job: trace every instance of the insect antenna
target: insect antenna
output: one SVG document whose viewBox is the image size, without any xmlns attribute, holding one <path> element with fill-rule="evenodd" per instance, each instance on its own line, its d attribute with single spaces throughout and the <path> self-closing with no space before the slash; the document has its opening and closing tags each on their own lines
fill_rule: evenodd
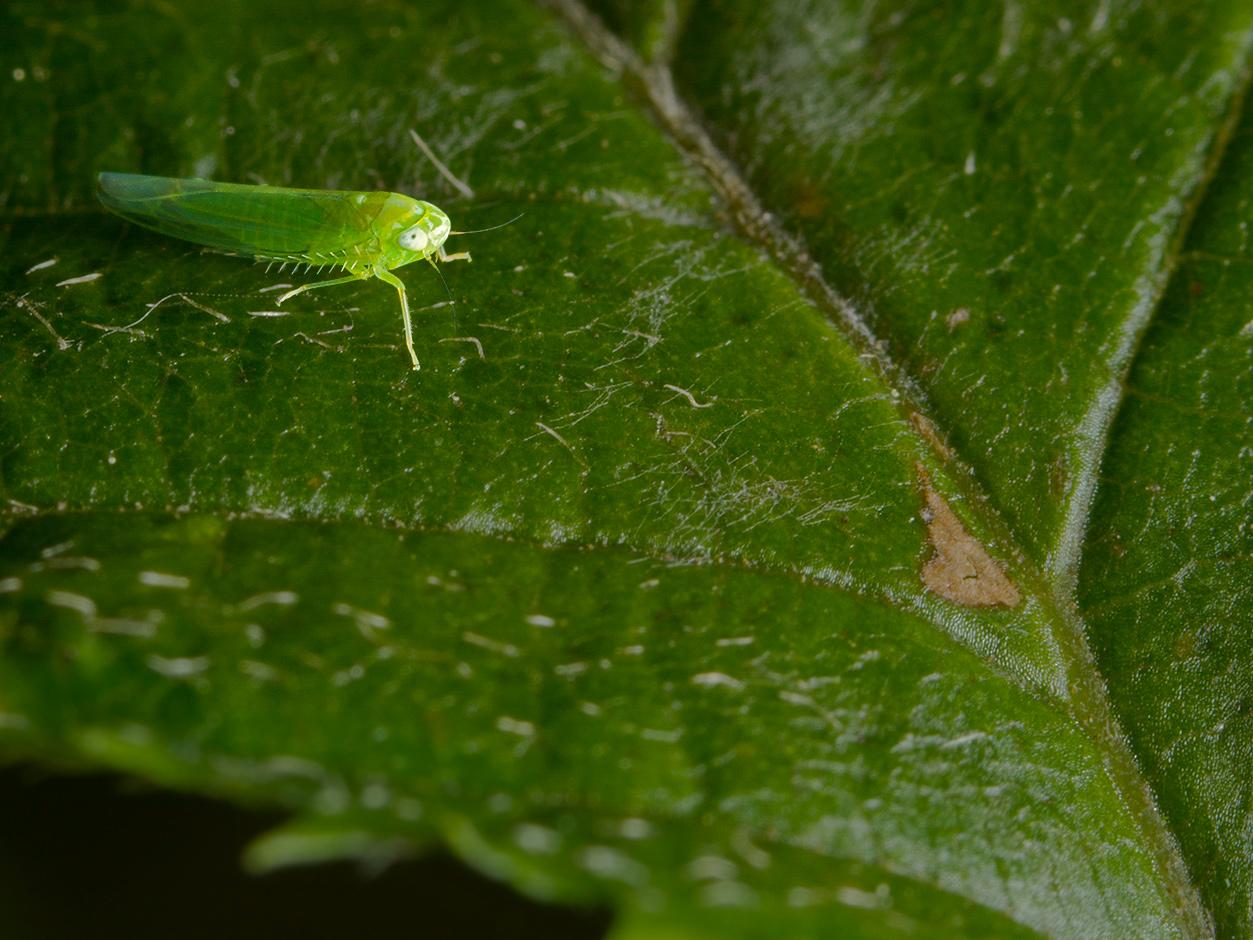
<svg viewBox="0 0 1253 940">
<path fill-rule="evenodd" d="M 455 300 L 452 295 L 448 285 L 441 270 L 432 257 L 428 256 L 426 259 L 436 271 L 442 282 L 449 299 L 450 303 L 455 305 Z"/>
<path fill-rule="evenodd" d="M 503 223 L 486 228 L 477 230 L 455 231 L 450 231 L 449 235 L 463 235 L 485 233 L 505 227 L 517 221 L 527 213 L 523 211 L 513 218 Z"/>
</svg>

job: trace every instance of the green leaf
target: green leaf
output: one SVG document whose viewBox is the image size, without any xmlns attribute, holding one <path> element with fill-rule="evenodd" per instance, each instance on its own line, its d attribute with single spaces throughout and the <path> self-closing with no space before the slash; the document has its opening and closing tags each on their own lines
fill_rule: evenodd
<svg viewBox="0 0 1253 940">
<path fill-rule="evenodd" d="M 1247 100 L 1238 133 L 1227 146 L 1233 156 L 1220 170 L 1190 232 L 1175 273 L 1128 382 L 1126 399 L 1103 472 L 1078 596 L 1088 613 L 1095 653 L 1111 678 L 1111 691 L 1125 725 L 1221 924 L 1234 936 L 1253 930 L 1250 897 L 1253 893 L 1250 767 L 1253 763 L 1253 673 L 1253 634 L 1249 629 L 1253 598 L 1251 571 L 1249 411 L 1253 396 L 1253 320 L 1250 316 L 1249 220 L 1253 215 L 1253 110 Z"/>
<path fill-rule="evenodd" d="M 1253 192 L 1247 89 L 1253 14 L 1242 2 L 1030 6 L 701 2 L 597 4 L 602 20 L 575 3 L 219 3 L 95 5 L 67 17 L 18 1 L 1 13 L 0 103 L 12 126 L 0 158 L 5 250 L 0 270 L 0 753 L 115 769 L 174 787 L 289 807 L 294 822 L 250 851 L 256 868 L 343 855 L 377 858 L 435 842 L 540 899 L 616 906 L 617 937 L 1242 936 L 1253 930 L 1248 515 L 1249 213 Z M 272 302 L 291 275 L 203 252 L 104 216 L 90 194 L 101 169 L 419 194 L 448 209 L 457 228 L 509 227 L 455 242 L 476 260 L 433 271 L 405 268 L 423 371 L 409 372 L 394 291 L 375 281 Z M 467 200 L 412 146 L 412 127 L 477 195 Z"/>
</svg>

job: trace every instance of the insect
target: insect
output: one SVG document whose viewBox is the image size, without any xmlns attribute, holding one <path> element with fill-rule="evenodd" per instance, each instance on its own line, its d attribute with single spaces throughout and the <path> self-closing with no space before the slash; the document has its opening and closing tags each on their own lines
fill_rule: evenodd
<svg viewBox="0 0 1253 940">
<path fill-rule="evenodd" d="M 415 370 L 421 368 L 413 344 L 411 319 L 405 286 L 393 270 L 417 260 L 435 261 L 471 260 L 469 252 L 446 253 L 443 246 L 450 235 L 472 233 L 452 231 L 449 216 L 433 204 L 396 193 L 311 190 L 104 172 L 97 177 L 100 202 L 121 217 L 152 230 L 230 254 L 309 271 L 343 271 L 343 276 L 298 286 L 278 297 L 279 304 L 306 291 L 375 277 L 393 286 L 399 294 L 406 346 Z"/>
</svg>

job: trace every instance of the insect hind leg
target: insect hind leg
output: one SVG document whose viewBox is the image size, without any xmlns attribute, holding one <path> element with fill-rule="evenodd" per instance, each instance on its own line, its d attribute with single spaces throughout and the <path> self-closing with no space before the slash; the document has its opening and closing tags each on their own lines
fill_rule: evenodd
<svg viewBox="0 0 1253 940">
<path fill-rule="evenodd" d="M 369 272 L 358 272 L 349 276 L 301 285 L 286 292 L 277 298 L 276 303 L 280 305 L 289 299 L 306 291 L 331 286 L 357 281 L 369 276 Z"/>
</svg>

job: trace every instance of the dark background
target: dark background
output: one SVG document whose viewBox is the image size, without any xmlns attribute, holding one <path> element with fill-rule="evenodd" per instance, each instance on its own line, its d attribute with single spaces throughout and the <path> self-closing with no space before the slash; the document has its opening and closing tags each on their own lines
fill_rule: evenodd
<svg viewBox="0 0 1253 940">
<path fill-rule="evenodd" d="M 256 878 L 243 872 L 238 861 L 246 842 L 283 820 L 280 814 L 241 810 L 215 801 L 161 791 L 113 776 L 54 777 L 33 767 L 0 770 L 0 935 L 7 940 L 53 940 L 88 937 L 262 940 L 388 936 L 594 940 L 604 935 L 609 916 L 600 912 L 562 909 L 538 905 L 475 873 L 444 854 L 397 863 L 380 874 L 366 874 L 353 862 L 288 869 Z"/>
</svg>

